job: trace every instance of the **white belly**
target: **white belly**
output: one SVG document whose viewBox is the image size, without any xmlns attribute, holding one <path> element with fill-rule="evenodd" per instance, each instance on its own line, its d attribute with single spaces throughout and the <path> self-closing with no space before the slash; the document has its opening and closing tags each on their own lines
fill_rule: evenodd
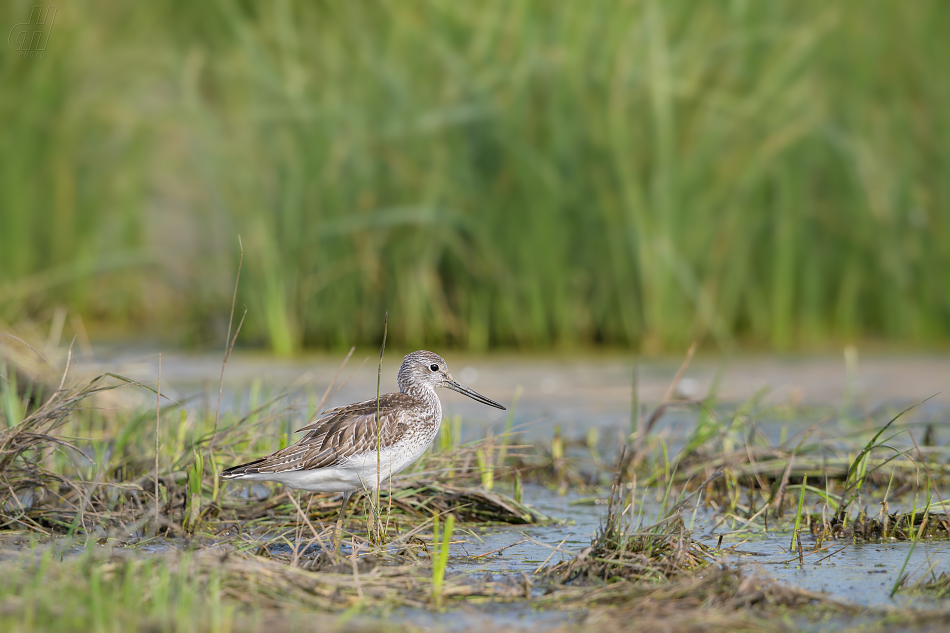
<svg viewBox="0 0 950 633">
<path fill-rule="evenodd" d="M 287 471 L 279 473 L 262 473 L 246 474 L 240 477 L 240 480 L 271 481 L 283 484 L 291 488 L 315 492 L 350 492 L 360 487 L 358 479 L 353 471 L 345 467 L 337 466 L 313 470 L 303 470 Z"/>
<path fill-rule="evenodd" d="M 338 465 L 314 470 L 301 470 L 278 473 L 260 473 L 243 475 L 242 480 L 274 481 L 292 488 L 314 492 L 350 492 L 362 489 L 372 490 L 406 468 L 418 459 L 428 447 L 428 443 L 422 446 L 403 443 L 382 450 L 378 460 L 376 452 L 355 456 Z"/>
<path fill-rule="evenodd" d="M 346 462 L 345 467 L 354 474 L 358 482 L 357 488 L 371 490 L 382 484 L 412 464 L 424 453 L 428 446 L 416 447 L 405 444 L 398 444 L 392 447 L 382 450 L 379 456 L 374 452 L 367 454 L 352 457 Z"/>
</svg>

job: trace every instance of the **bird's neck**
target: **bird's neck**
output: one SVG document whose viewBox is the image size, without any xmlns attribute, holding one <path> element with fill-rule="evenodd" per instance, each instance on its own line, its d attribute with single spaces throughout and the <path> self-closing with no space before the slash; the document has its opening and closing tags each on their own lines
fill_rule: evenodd
<svg viewBox="0 0 950 633">
<path fill-rule="evenodd" d="M 424 402 L 437 412 L 437 419 L 441 420 L 442 415 L 441 403 L 439 398 L 435 391 L 435 389 L 427 385 L 407 385 L 402 392 L 416 399 Z"/>
</svg>

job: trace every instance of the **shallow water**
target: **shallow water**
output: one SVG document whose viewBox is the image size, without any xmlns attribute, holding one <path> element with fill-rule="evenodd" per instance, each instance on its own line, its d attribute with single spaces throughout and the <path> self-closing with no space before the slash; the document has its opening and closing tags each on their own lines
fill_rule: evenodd
<svg viewBox="0 0 950 633">
<path fill-rule="evenodd" d="M 901 407 L 935 396 L 921 407 L 922 412 L 936 417 L 950 408 L 950 355 L 868 355 L 847 370 L 842 356 L 739 357 L 726 362 L 719 356 L 696 357 L 680 381 L 680 395 L 691 398 L 704 396 L 714 384 L 721 402 L 741 402 L 763 391 L 768 403 L 812 406 L 833 410 L 844 405 L 869 412 L 882 406 Z M 527 356 L 503 355 L 475 356 L 446 352 L 447 361 L 456 380 L 508 406 L 519 392 L 514 425 L 525 429 L 529 438 L 549 438 L 555 424 L 568 436 L 582 436 L 590 427 L 628 432 L 631 428 L 632 377 L 634 364 L 631 357 L 607 354 L 592 356 Z M 312 356 L 283 361 L 256 354 L 234 353 L 226 366 L 223 408 L 233 407 L 236 400 L 246 402 L 246 387 L 256 379 L 276 391 L 300 394 L 301 415 L 305 415 L 308 395 L 319 397 L 334 378 L 343 356 Z M 187 354 L 173 352 L 162 354 L 162 382 L 171 395 L 182 398 L 198 393 L 207 394 L 193 403 L 215 406 L 221 366 L 219 353 Z M 75 364 L 79 371 L 90 373 L 110 371 L 153 385 L 157 379 L 157 350 L 143 350 L 98 348 L 95 358 L 81 359 Z M 378 352 L 356 352 L 336 383 L 346 383 L 325 403 L 328 407 L 369 399 L 375 396 Z M 445 416 L 462 415 L 469 436 L 482 437 L 487 430 L 502 432 L 508 413 L 487 407 L 447 390 L 441 394 Z M 661 401 L 680 364 L 680 358 L 642 360 L 637 363 L 637 388 L 640 403 L 654 405 Z M 397 390 L 395 376 L 402 358 L 401 352 L 388 352 L 382 366 L 382 393 Z M 668 425 L 691 418 L 693 413 L 680 415 L 674 410 L 663 421 Z"/>
<path fill-rule="evenodd" d="M 525 486 L 523 500 L 548 515 L 559 520 L 558 524 L 534 526 L 491 527 L 468 534 L 457 532 L 455 540 L 466 540 L 464 544 L 453 546 L 450 571 L 501 573 L 524 572 L 532 573 L 544 564 L 553 564 L 589 545 L 592 537 L 598 529 L 607 507 L 602 505 L 571 505 L 575 502 L 588 499 L 588 497 L 570 492 L 562 496 L 540 486 Z M 484 555 L 501 548 L 507 549 L 494 555 Z"/>
</svg>

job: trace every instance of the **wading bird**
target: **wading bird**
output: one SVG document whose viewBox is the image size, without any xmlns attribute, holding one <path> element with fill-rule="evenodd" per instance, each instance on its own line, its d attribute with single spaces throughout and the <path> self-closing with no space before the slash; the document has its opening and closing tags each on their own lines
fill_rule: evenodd
<svg viewBox="0 0 950 633">
<path fill-rule="evenodd" d="M 435 389 L 443 387 L 456 391 L 484 404 L 504 410 L 503 406 L 456 382 L 449 372 L 445 360 L 432 352 L 421 350 L 406 355 L 397 376 L 400 392 L 382 395 L 375 399 L 325 410 L 319 419 L 298 430 L 309 432 L 298 442 L 263 458 L 227 469 L 221 474 L 224 479 L 279 482 L 291 488 L 315 492 L 341 492 L 343 496 L 335 532 L 337 550 L 340 543 L 346 507 L 352 493 L 360 489 L 370 491 L 419 459 L 435 439 L 442 420 L 442 406 Z"/>
</svg>

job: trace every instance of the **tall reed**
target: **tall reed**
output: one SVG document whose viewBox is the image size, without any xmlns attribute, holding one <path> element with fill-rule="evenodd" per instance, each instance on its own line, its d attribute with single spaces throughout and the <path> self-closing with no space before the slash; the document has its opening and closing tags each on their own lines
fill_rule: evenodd
<svg viewBox="0 0 950 633">
<path fill-rule="evenodd" d="M 108 324 L 145 313 L 198 340 L 216 325 L 206 315 L 226 313 L 234 234 L 246 236 L 246 335 L 285 355 L 309 346 L 378 342 L 378 314 L 392 309 L 395 345 L 452 344 L 469 347 L 604 344 L 678 348 L 703 335 L 727 348 L 745 340 L 783 347 L 865 335 L 924 341 L 946 337 L 950 320 L 950 231 L 947 226 L 950 93 L 941 81 L 950 15 L 940 0 L 812 5 L 797 2 L 665 3 L 655 0 L 553 6 L 541 0 L 507 3 L 279 3 L 263 6 L 224 0 L 127 9 L 123 5 L 62 7 L 44 60 L 6 59 L 0 67 L 0 110 L 7 124 L 0 182 L 0 319 L 39 314 L 60 303 Z M 2 8 L 5 23 L 16 24 L 28 5 Z"/>
</svg>

